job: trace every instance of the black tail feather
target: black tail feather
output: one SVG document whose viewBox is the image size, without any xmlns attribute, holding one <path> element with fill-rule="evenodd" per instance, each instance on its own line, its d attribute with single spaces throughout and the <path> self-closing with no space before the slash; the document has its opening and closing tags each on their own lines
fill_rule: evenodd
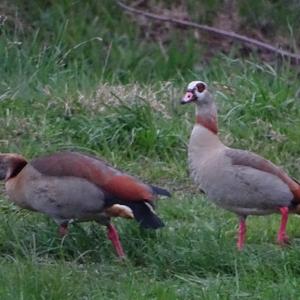
<svg viewBox="0 0 300 300">
<path fill-rule="evenodd" d="M 139 223 L 141 227 L 148 229 L 157 229 L 163 227 L 164 225 L 163 221 L 156 215 L 153 208 L 151 204 L 147 202 L 127 202 L 126 205 L 132 209 L 135 218 Z"/>
<path fill-rule="evenodd" d="M 171 197 L 171 193 L 165 189 L 161 188 L 156 186 L 150 185 L 152 189 L 154 192 L 154 193 L 165 196 L 170 197 Z"/>
</svg>

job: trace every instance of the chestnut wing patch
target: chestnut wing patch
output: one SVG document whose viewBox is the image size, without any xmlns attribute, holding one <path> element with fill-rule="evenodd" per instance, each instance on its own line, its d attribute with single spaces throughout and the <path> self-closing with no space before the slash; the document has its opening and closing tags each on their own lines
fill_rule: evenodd
<svg viewBox="0 0 300 300">
<path fill-rule="evenodd" d="M 136 179 L 130 176 L 126 175 L 118 175 L 110 178 L 110 179 L 103 187 L 104 190 L 110 194 L 111 194 L 122 200 L 135 201 L 149 200 L 153 200 L 154 196 L 151 190 L 147 185 L 137 181 Z"/>
<path fill-rule="evenodd" d="M 104 184 L 109 177 L 113 175 L 113 170 L 106 165 L 100 160 L 97 160 L 79 153 L 73 152 L 60 152 L 51 155 L 35 159 L 36 160 L 31 161 L 31 165 L 41 173 L 48 176 L 71 176 L 83 178 L 96 184 L 100 186 Z"/>
<path fill-rule="evenodd" d="M 83 178 L 95 184 L 108 194 L 121 200 L 134 201 L 153 200 L 153 194 L 151 188 L 145 184 L 130 176 L 122 173 L 119 171 L 108 165 L 102 160 L 76 152 L 61 152 L 36 159 L 31 162 L 31 165 L 41 173 L 50 176 L 70 176 Z"/>
</svg>

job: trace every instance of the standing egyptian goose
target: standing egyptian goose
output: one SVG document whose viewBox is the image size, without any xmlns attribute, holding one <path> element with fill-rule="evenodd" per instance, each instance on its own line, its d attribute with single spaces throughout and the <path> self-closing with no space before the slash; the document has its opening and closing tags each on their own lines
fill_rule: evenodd
<svg viewBox="0 0 300 300">
<path fill-rule="evenodd" d="M 77 152 L 59 152 L 35 159 L 28 163 L 23 156 L 15 154 L 0 154 L 0 180 L 4 180 L 7 193 L 10 200 L 22 208 L 44 213 L 52 218 L 59 226 L 59 232 L 62 236 L 68 233 L 68 224 L 71 220 L 84 221 L 94 221 L 106 225 L 108 230 L 108 237 L 112 242 L 119 258 L 125 256 L 117 231 L 109 219 L 118 216 L 128 218 L 135 218 L 139 223 L 141 227 L 154 229 L 164 226 L 163 221 L 156 215 L 152 201 L 159 195 L 170 196 L 169 192 L 163 189 L 146 184 L 133 177 L 119 171 L 98 158 Z"/>
<path fill-rule="evenodd" d="M 285 244 L 288 240 L 286 233 L 286 227 L 289 212 L 296 212 L 300 201 L 300 185 L 294 180 L 289 177 L 286 173 L 269 161 L 251 152 L 229 148 L 222 143 L 218 136 L 217 111 L 215 103 L 204 82 L 200 81 L 193 81 L 188 85 L 186 93 L 181 102 L 182 104 L 195 103 L 196 107 L 196 122 L 193 128 L 190 139 L 188 149 L 188 157 L 191 176 L 200 189 L 206 194 L 208 199 L 212 200 L 216 204 L 221 207 L 237 214 L 240 221 L 237 245 L 238 249 L 243 249 L 246 231 L 246 217 L 249 215 L 264 215 L 278 212 L 281 213 L 281 223 L 277 239 L 279 244 Z"/>
</svg>

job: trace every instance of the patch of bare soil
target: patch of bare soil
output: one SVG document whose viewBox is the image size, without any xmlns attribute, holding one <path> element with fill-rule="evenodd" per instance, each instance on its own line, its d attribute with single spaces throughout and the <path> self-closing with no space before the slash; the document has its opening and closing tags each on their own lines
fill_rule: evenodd
<svg viewBox="0 0 300 300">
<path fill-rule="evenodd" d="M 239 13 L 239 8 L 237 0 L 224 0 L 222 5 L 215 14 L 212 23 L 213 27 L 230 32 L 235 32 L 257 40 L 263 42 L 267 43 L 291 52 L 295 50 L 290 46 L 290 42 L 288 38 L 280 35 L 274 35 L 274 28 L 265 24 L 257 28 L 252 28 L 245 27 Z M 204 55 L 204 59 L 209 59 L 219 52 L 228 53 L 232 50 L 233 42 L 238 56 L 246 57 L 254 52 L 261 56 L 263 60 L 270 61 L 274 59 L 274 54 L 268 51 L 259 49 L 248 44 L 235 43 L 230 39 L 220 37 L 208 32 L 192 29 L 195 39 L 207 49 Z M 157 41 L 163 51 L 165 46 L 171 40 L 171 33 L 174 29 L 187 30 L 187 26 L 182 26 L 156 20 L 151 20 L 144 16 L 138 15 L 130 15 L 132 19 L 141 29 L 141 38 Z M 187 9 L 187 5 L 185 1 L 174 1 L 173 4 L 166 5 L 163 1 L 140 0 L 130 4 L 138 9 L 154 13 L 160 16 L 173 18 L 179 20 L 192 21 Z M 184 33 L 181 38 L 185 38 Z"/>
<path fill-rule="evenodd" d="M 20 31 L 24 31 L 28 25 L 22 16 L 22 14 L 18 8 L 12 3 L 8 1 L 0 1 L 0 27 L 5 27 L 9 29 L 10 30 Z"/>
</svg>

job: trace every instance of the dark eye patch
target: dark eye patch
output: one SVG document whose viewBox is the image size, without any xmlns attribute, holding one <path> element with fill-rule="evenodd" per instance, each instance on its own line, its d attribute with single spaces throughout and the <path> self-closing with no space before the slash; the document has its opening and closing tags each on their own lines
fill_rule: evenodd
<svg viewBox="0 0 300 300">
<path fill-rule="evenodd" d="M 201 93 L 205 90 L 206 87 L 205 84 L 201 83 L 198 83 L 196 86 L 198 92 Z"/>
</svg>

